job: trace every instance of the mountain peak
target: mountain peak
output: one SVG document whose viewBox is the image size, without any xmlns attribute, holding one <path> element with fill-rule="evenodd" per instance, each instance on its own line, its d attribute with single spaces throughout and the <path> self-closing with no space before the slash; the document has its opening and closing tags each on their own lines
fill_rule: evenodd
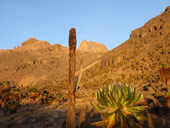
<svg viewBox="0 0 170 128">
<path fill-rule="evenodd" d="M 108 51 L 107 47 L 104 45 L 104 44 L 91 41 L 88 42 L 87 40 L 82 40 L 82 41 L 78 49 L 78 51 L 88 52 L 93 53 L 99 52 L 103 53 Z"/>
<path fill-rule="evenodd" d="M 21 45 L 22 47 L 34 45 L 32 46 L 38 46 L 42 47 L 46 46 L 50 46 L 49 42 L 48 41 L 44 41 L 38 40 L 35 38 L 29 38 L 28 40 L 24 41 Z"/>
<path fill-rule="evenodd" d="M 24 41 L 21 45 L 21 47 L 18 47 L 14 49 L 17 50 L 15 49 L 19 50 L 37 50 L 42 48 L 46 48 L 50 46 L 51 46 L 48 41 L 42 41 L 35 38 L 29 38 L 28 40 Z"/>
<path fill-rule="evenodd" d="M 33 44 L 37 41 L 39 41 L 35 38 L 31 38 L 33 37 L 30 38 L 22 43 L 21 46 L 23 47 L 27 45 Z"/>
</svg>

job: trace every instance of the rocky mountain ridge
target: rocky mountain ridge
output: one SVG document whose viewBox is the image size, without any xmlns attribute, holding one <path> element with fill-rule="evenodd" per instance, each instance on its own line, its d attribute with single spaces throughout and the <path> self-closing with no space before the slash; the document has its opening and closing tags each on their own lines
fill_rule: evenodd
<svg viewBox="0 0 170 128">
<path fill-rule="evenodd" d="M 47 41 L 42 41 L 34 38 L 30 38 L 22 43 L 20 48 L 19 46 L 11 50 L 0 50 L 0 71 L 3 75 L 0 76 L 0 81 L 4 81 L 5 80 L 10 81 L 13 85 L 26 86 L 35 85 L 38 83 L 42 83 L 40 84 L 45 85 L 49 82 L 46 81 L 53 81 L 58 79 L 62 79 L 62 76 L 68 75 L 68 61 L 69 59 L 68 52 L 69 54 L 68 47 L 61 46 L 60 44 L 56 44 L 52 45 Z M 82 66 L 84 67 L 92 63 L 102 56 L 103 53 L 93 53 L 93 54 L 89 52 L 77 51 L 76 62 L 77 67 L 76 70 L 77 70 Z M 57 82 L 53 82 L 52 85 L 57 84 Z"/>
<path fill-rule="evenodd" d="M 87 87 L 97 87 L 110 84 L 114 82 L 128 83 L 139 86 L 143 86 L 149 84 L 157 85 L 161 82 L 159 73 L 159 69 L 162 64 L 170 64 L 170 7 L 166 7 L 168 8 L 161 14 L 148 21 L 143 27 L 137 29 L 132 31 L 130 38 L 119 46 L 104 54 L 101 60 L 97 65 L 86 71 L 82 84 L 85 86 L 90 85 Z M 92 79 L 88 79 L 88 77 L 91 78 Z"/>
<path fill-rule="evenodd" d="M 78 51 L 89 52 L 94 53 L 99 52 L 103 53 L 108 52 L 108 50 L 106 46 L 104 44 L 91 41 L 87 42 L 86 40 L 82 40 L 82 41 L 79 47 L 78 46 Z"/>
</svg>

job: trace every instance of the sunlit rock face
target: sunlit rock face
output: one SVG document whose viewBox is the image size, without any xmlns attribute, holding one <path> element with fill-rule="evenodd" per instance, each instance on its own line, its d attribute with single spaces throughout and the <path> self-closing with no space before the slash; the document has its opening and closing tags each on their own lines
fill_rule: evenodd
<svg viewBox="0 0 170 128">
<path fill-rule="evenodd" d="M 86 40 L 82 40 L 82 41 L 78 49 L 78 51 L 88 52 L 92 53 L 99 52 L 104 53 L 108 51 L 107 47 L 104 45 L 104 44 L 91 41 L 87 42 Z"/>
</svg>

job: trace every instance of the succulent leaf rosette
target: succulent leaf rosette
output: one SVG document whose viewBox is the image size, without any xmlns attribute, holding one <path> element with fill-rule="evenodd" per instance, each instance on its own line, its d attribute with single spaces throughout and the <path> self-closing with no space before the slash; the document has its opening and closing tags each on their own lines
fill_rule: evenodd
<svg viewBox="0 0 170 128">
<path fill-rule="evenodd" d="M 18 103 L 16 100 L 9 100 L 7 105 L 8 105 L 9 112 L 12 114 L 16 112 L 17 111 L 17 107 Z"/>
<path fill-rule="evenodd" d="M 63 101 L 64 98 L 62 94 L 56 94 L 56 100 L 60 102 Z"/>
<path fill-rule="evenodd" d="M 19 96 L 20 92 L 20 89 L 19 88 L 15 88 L 14 90 L 13 88 L 13 94 L 17 96 Z"/>
<path fill-rule="evenodd" d="M 10 92 L 10 88 L 9 83 L 8 81 L 4 81 L 2 84 L 1 91 L 1 93 L 6 94 L 4 93 L 9 93 Z"/>
<path fill-rule="evenodd" d="M 136 106 L 134 105 L 141 101 L 142 95 L 141 93 L 137 95 L 136 89 L 132 86 L 125 84 L 121 84 L 123 85 L 110 85 L 106 88 L 100 89 L 97 93 L 97 98 L 98 104 L 96 104 L 92 102 L 93 107 L 100 111 L 101 111 L 102 114 L 104 118 L 103 120 L 98 122 L 93 123 L 91 124 L 98 127 L 102 127 L 103 126 L 107 128 L 114 128 L 118 127 L 125 128 L 134 127 L 132 128 L 138 127 L 140 119 L 141 120 L 145 120 L 146 118 L 144 115 L 146 107 L 148 106 Z"/>
<path fill-rule="evenodd" d="M 49 96 L 47 99 L 47 103 L 50 104 L 54 101 L 54 100 L 53 96 Z"/>
<path fill-rule="evenodd" d="M 13 94 L 18 101 L 21 97 L 21 93 L 19 88 L 16 88 L 13 90 Z"/>
<path fill-rule="evenodd" d="M 10 93 L 7 95 L 7 99 L 8 101 L 14 99 L 14 95 L 11 93 Z"/>
<path fill-rule="evenodd" d="M 8 103 L 8 107 L 15 106 L 17 106 L 17 101 L 15 100 L 9 100 Z"/>
<path fill-rule="evenodd" d="M 35 100 L 35 98 L 39 96 L 39 91 L 37 89 L 33 88 L 31 88 L 28 93 L 28 94 L 30 98 Z"/>
<path fill-rule="evenodd" d="M 170 98 L 170 92 L 166 92 L 165 94 L 165 98 L 168 98 L 166 99 Z"/>
</svg>

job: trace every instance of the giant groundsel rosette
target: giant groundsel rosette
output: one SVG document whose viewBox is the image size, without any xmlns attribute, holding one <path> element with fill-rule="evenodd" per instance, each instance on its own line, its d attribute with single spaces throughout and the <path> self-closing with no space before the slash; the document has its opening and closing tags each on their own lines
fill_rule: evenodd
<svg viewBox="0 0 170 128">
<path fill-rule="evenodd" d="M 100 89 L 97 93 L 97 98 L 98 104 L 92 103 L 91 103 L 97 110 L 101 111 L 104 118 L 103 120 L 98 122 L 92 123 L 92 125 L 94 125 L 98 127 L 100 127 L 104 126 L 108 128 L 117 127 L 126 128 L 131 127 L 136 128 L 134 127 L 138 127 L 140 119 L 141 120 L 145 120 L 146 118 L 144 115 L 146 107 L 148 106 L 136 106 L 135 104 L 139 103 L 142 97 L 142 93 L 138 94 L 137 95 L 136 89 L 132 86 L 126 84 L 122 84 L 116 85 L 112 84 L 105 88 Z"/>
</svg>

